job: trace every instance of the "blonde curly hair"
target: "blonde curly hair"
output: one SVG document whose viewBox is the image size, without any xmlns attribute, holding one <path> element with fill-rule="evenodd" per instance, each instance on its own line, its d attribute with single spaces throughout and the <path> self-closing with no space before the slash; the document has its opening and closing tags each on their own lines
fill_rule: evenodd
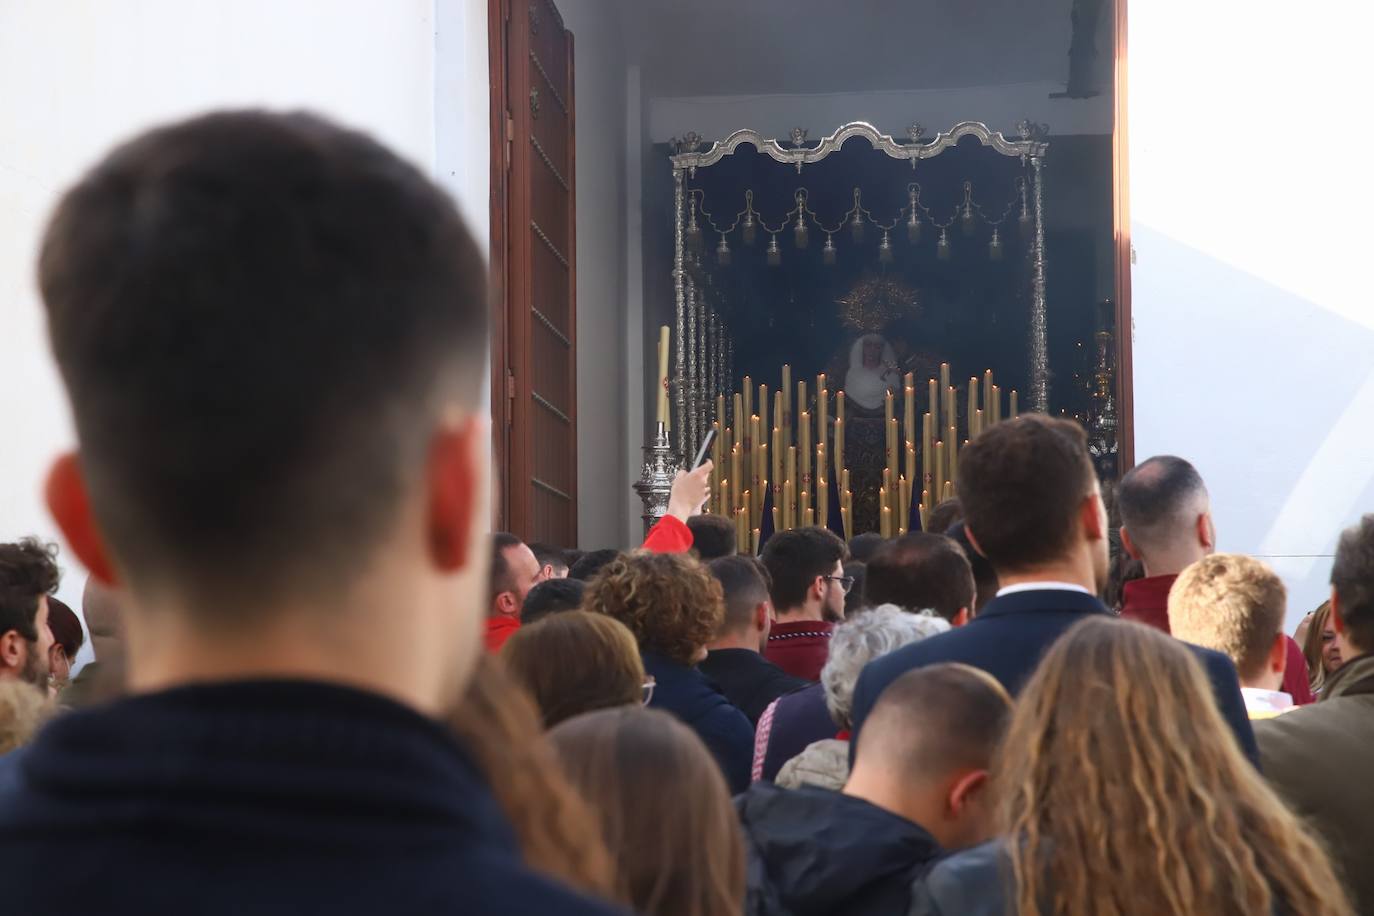
<svg viewBox="0 0 1374 916">
<path fill-rule="evenodd" d="M 634 635 L 641 650 L 660 654 L 684 665 L 694 664 L 700 652 L 715 636 L 724 618 L 724 601 L 720 584 L 701 563 L 688 554 L 663 554 L 639 550 L 620 556 L 605 566 L 589 584 L 583 600 L 582 609 L 609 615 L 627 626 Z"/>
<path fill-rule="evenodd" d="M 1015 913 L 1063 916 L 1130 916 L 1134 914 L 1198 914 L 1238 916 L 1283 912 L 1317 916 L 1346 916 L 1352 912 L 1325 852 L 1244 758 L 1219 713 L 1203 669 L 1179 641 L 1144 625 L 1112 619 L 1091 619 L 1076 626 L 1052 647 L 1021 695 L 992 776 L 1001 807 L 998 828 L 1007 841 L 1015 882 Z"/>
</svg>

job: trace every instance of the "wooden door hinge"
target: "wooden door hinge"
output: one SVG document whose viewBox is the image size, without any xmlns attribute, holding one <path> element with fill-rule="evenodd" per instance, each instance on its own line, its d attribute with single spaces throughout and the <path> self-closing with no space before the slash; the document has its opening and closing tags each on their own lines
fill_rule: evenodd
<svg viewBox="0 0 1374 916">
<path fill-rule="evenodd" d="M 515 407 L 516 389 L 516 380 L 513 370 L 508 369 L 506 384 L 506 393 L 508 405 L 506 413 L 506 423 L 508 427 L 513 424 L 513 415 Z"/>
<path fill-rule="evenodd" d="M 505 126 L 505 167 L 508 172 L 511 168 L 513 145 L 515 134 L 515 123 L 512 115 L 507 111 Z"/>
</svg>

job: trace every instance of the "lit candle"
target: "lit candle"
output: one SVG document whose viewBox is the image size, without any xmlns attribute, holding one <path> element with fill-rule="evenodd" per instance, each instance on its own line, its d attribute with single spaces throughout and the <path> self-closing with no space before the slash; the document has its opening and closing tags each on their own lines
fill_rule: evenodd
<svg viewBox="0 0 1374 916">
<path fill-rule="evenodd" d="M 817 378 L 816 387 L 818 392 L 827 390 L 827 373 L 818 373 Z"/>
<path fill-rule="evenodd" d="M 737 444 L 732 447 L 730 469 L 730 480 L 735 482 L 737 495 L 741 490 L 743 486 L 742 467 L 741 469 L 742 458 L 740 446 Z M 734 507 L 739 507 L 738 496 Z"/>
<path fill-rule="evenodd" d="M 910 481 L 904 476 L 899 479 L 899 498 L 897 516 L 897 526 L 900 534 L 906 534 L 908 530 L 908 509 L 910 502 Z"/>
<path fill-rule="evenodd" d="M 829 482 L 824 470 L 826 466 L 825 460 L 826 456 L 824 444 L 817 444 L 816 449 L 816 463 L 818 468 L 823 469 L 817 478 L 817 485 L 816 490 L 817 494 L 815 503 L 820 525 L 825 527 L 828 523 L 828 511 L 829 507 L 828 496 Z"/>
<path fill-rule="evenodd" d="M 922 441 L 921 450 L 922 474 L 922 485 L 928 489 L 931 485 L 934 469 L 932 465 L 933 453 L 933 420 L 931 414 L 927 413 L 923 417 Z"/>
<path fill-rule="evenodd" d="M 944 389 L 946 409 L 945 410 L 944 423 L 942 428 L 957 426 L 957 412 L 956 405 L 957 391 L 952 387 L 948 387 Z"/>
<path fill-rule="evenodd" d="M 918 435 L 915 423 L 915 392 L 914 385 L 909 384 L 904 387 L 904 418 L 903 441 L 908 448 L 915 442 Z M 914 455 L 907 455 L 906 474 L 910 477 L 914 477 Z"/>
<path fill-rule="evenodd" d="M 728 478 L 723 478 L 720 483 L 720 488 L 718 496 L 718 513 L 729 518 L 734 508 L 730 505 L 730 484 Z"/>
<path fill-rule="evenodd" d="M 852 529 L 850 521 L 850 510 L 848 506 L 841 506 L 841 521 L 845 539 L 848 540 L 852 535 Z"/>
<path fill-rule="evenodd" d="M 767 384 L 759 384 L 758 389 L 758 412 L 760 419 L 760 431 L 762 438 L 757 440 L 756 447 L 766 442 L 768 434 L 772 427 L 769 422 L 769 411 L 770 401 L 768 396 L 769 390 Z M 778 423 L 775 415 L 773 426 Z"/>
<path fill-rule="evenodd" d="M 761 433 L 760 418 L 756 413 L 750 416 L 750 436 L 754 446 L 750 455 L 751 464 L 749 480 L 752 497 L 752 501 L 746 504 L 751 512 L 749 523 L 752 527 L 762 503 L 763 494 L 760 484 L 762 478 L 767 476 L 766 466 L 761 467 L 759 462 L 762 456 L 767 455 L 759 446 L 764 444 L 760 438 Z"/>
<path fill-rule="evenodd" d="M 952 425 L 947 428 L 947 471 L 948 469 L 947 479 L 951 481 L 957 481 L 957 428 Z"/>
<path fill-rule="evenodd" d="M 657 406 L 656 421 L 667 424 L 668 420 L 668 370 L 670 339 L 670 329 L 666 324 L 660 327 L 660 335 L 658 347 L 658 380 L 656 402 Z"/>
<path fill-rule="evenodd" d="M 757 556 L 759 552 L 759 546 L 761 535 L 760 527 L 754 527 L 751 533 L 751 544 L 750 555 Z"/>
<path fill-rule="evenodd" d="M 845 468 L 844 461 L 844 445 L 845 437 L 844 422 L 842 417 L 837 417 L 834 426 L 834 431 L 835 467 L 836 473 L 843 473 Z"/>
<path fill-rule="evenodd" d="M 1018 394 L 1016 390 L 1010 391 L 1009 418 L 1014 419 L 1018 416 Z"/>
<path fill-rule="evenodd" d="M 945 480 L 946 480 L 945 447 L 943 440 L 938 440 L 935 444 L 935 454 L 934 461 L 937 484 L 942 487 Z"/>
<path fill-rule="evenodd" d="M 948 363 L 942 363 L 940 369 L 940 390 L 946 390 L 950 385 L 950 368 Z M 943 425 L 949 425 L 947 423 Z"/>
<path fill-rule="evenodd" d="M 955 493 L 954 492 L 953 484 L 947 481 L 944 483 L 944 494 L 943 499 L 948 500 L 954 498 Z"/>
<path fill-rule="evenodd" d="M 984 424 L 984 416 L 983 411 L 980 409 L 975 412 L 975 422 L 976 428 L 974 429 L 972 434 L 975 436 L 982 431 Z"/>
<path fill-rule="evenodd" d="M 788 528 L 795 527 L 796 515 L 796 502 L 795 498 L 797 474 L 797 450 L 795 446 L 789 446 L 787 451 L 784 475 L 785 482 L 784 493 L 785 516 Z"/>
<path fill-rule="evenodd" d="M 798 446 L 801 476 L 798 480 L 799 492 L 803 506 L 808 502 L 812 488 L 813 477 L 811 440 L 810 427 L 810 412 L 803 408 L 799 415 Z"/>
<path fill-rule="evenodd" d="M 979 398 L 977 377 L 971 377 L 969 381 L 968 392 L 967 419 L 970 439 L 975 438 L 979 431 L 977 422 Z"/>
<path fill-rule="evenodd" d="M 824 444 L 829 434 L 828 419 L 829 415 L 828 392 L 825 387 L 817 388 L 817 438 L 820 444 Z M 819 472 L 823 477 L 826 472 L 825 468 L 821 467 Z"/>
<path fill-rule="evenodd" d="M 816 525 L 816 521 L 813 508 L 808 506 L 803 511 L 803 525 L 806 527 L 812 527 Z"/>
<path fill-rule="evenodd" d="M 991 422 L 995 424 L 1001 421 L 1001 390 L 1000 386 L 994 385 L 992 388 L 992 412 L 993 414 Z"/>
<path fill-rule="evenodd" d="M 845 418 L 845 392 L 842 390 L 836 394 L 836 420 L 841 423 Z"/>
<path fill-rule="evenodd" d="M 984 401 L 983 406 L 984 414 L 984 418 L 991 426 L 991 399 L 993 386 L 994 382 L 993 377 L 993 370 L 987 369 L 984 374 L 983 385 L 983 395 Z"/>
<path fill-rule="evenodd" d="M 794 500 L 795 490 L 793 480 L 787 479 L 784 485 L 784 528 L 789 530 L 796 527 L 795 520 L 795 505 Z"/>
<path fill-rule="evenodd" d="M 892 511 L 889 505 L 883 504 L 881 511 L 880 533 L 884 539 L 893 537 L 891 528 L 892 522 Z"/>
<path fill-rule="evenodd" d="M 790 411 L 790 418 L 789 423 L 799 423 L 798 417 L 803 413 L 809 412 L 809 405 L 807 399 L 807 385 L 805 379 L 798 379 L 796 386 L 797 399 Z M 799 448 L 804 448 L 809 456 L 810 450 L 810 443 L 806 433 L 797 428 L 795 443 Z M 788 429 L 790 434 L 793 429 Z"/>
<path fill-rule="evenodd" d="M 914 484 L 916 480 L 916 450 L 914 441 L 908 440 L 905 444 L 905 477 Z"/>
<path fill-rule="evenodd" d="M 732 397 L 733 405 L 732 424 L 732 428 L 735 434 L 735 441 L 738 442 L 746 432 L 747 428 L 746 414 L 743 411 L 743 401 L 740 392 L 735 392 Z"/>
<path fill-rule="evenodd" d="M 719 484 L 725 471 L 721 466 L 722 442 L 720 421 L 714 421 L 711 426 L 715 434 L 712 440 L 711 452 L 712 470 L 710 475 L 713 495 L 711 499 L 711 504 L 716 506 L 716 511 L 719 511 L 719 501 L 718 494 Z"/>
</svg>

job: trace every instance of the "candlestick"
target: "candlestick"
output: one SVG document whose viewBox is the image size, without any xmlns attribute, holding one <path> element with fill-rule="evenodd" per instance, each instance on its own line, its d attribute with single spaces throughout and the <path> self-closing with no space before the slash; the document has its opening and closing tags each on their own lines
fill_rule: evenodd
<svg viewBox="0 0 1374 916">
<path fill-rule="evenodd" d="M 844 534 L 846 541 L 852 537 L 852 528 L 850 520 L 850 508 L 842 505 L 841 510 L 842 527 Z"/>
<path fill-rule="evenodd" d="M 928 399 L 929 405 L 928 409 L 934 423 L 938 421 L 940 406 L 939 402 L 940 398 L 939 391 L 936 380 L 933 378 L 928 380 Z"/>
<path fill-rule="evenodd" d="M 807 385 L 805 379 L 798 379 L 796 386 L 797 399 L 791 410 L 790 415 L 793 422 L 799 424 L 799 416 L 810 411 L 807 399 Z M 810 442 L 798 427 L 795 443 L 799 448 L 804 448 L 809 456 L 810 450 Z"/>
<path fill-rule="evenodd" d="M 899 444 L 900 436 L 898 422 L 894 416 L 889 423 L 888 443 L 889 441 L 888 465 L 891 470 L 894 481 L 900 470 L 900 459 Z"/>
<path fill-rule="evenodd" d="M 953 484 L 947 481 L 944 485 L 944 491 L 943 500 L 947 501 L 954 498 L 955 494 Z"/>
<path fill-rule="evenodd" d="M 957 409 L 956 405 L 957 391 L 952 387 L 947 387 L 944 391 L 945 401 L 946 407 L 943 427 L 936 427 L 941 428 L 957 426 Z"/>
<path fill-rule="evenodd" d="M 719 489 L 718 498 L 718 513 L 724 516 L 728 519 L 732 519 L 733 508 L 730 503 L 730 484 L 728 478 L 722 478 Z"/>
<path fill-rule="evenodd" d="M 809 501 L 814 478 L 812 463 L 811 430 L 810 412 L 804 409 L 799 414 L 798 448 L 801 465 L 800 470 L 801 474 L 798 480 L 799 495 Z"/>
<path fill-rule="evenodd" d="M 784 503 L 785 507 L 784 518 L 784 528 L 790 530 L 796 527 L 795 504 L 794 500 L 795 490 L 793 480 L 789 479 L 784 482 Z"/>
<path fill-rule="evenodd" d="M 975 412 L 975 417 L 976 427 L 973 433 L 975 436 L 982 431 L 984 424 L 984 418 L 983 411 L 980 409 Z"/>
<path fill-rule="evenodd" d="M 742 456 L 740 446 L 737 444 L 732 447 L 730 469 L 730 480 L 735 482 L 736 490 L 737 494 L 742 492 L 744 488 L 744 480 L 742 476 Z M 730 508 L 738 508 L 740 504 L 738 494 L 735 502 Z"/>
<path fill-rule="evenodd" d="M 947 448 L 946 452 L 947 470 L 947 479 L 951 481 L 957 481 L 957 458 L 958 444 L 956 427 L 951 425 L 947 430 L 946 436 Z"/>
<path fill-rule="evenodd" d="M 899 496 L 897 518 L 898 532 L 903 535 L 908 532 L 908 526 L 910 498 L 910 481 L 904 476 L 899 479 Z"/>
<path fill-rule="evenodd" d="M 893 537 L 891 528 L 892 522 L 892 511 L 889 505 L 883 504 L 881 511 L 880 534 L 885 539 Z"/>
<path fill-rule="evenodd" d="M 935 453 L 934 464 L 936 468 L 936 476 L 939 486 L 943 486 L 944 481 L 947 479 L 945 460 L 945 445 L 943 440 L 938 440 L 935 444 Z"/>
<path fill-rule="evenodd" d="M 836 420 L 841 423 L 845 418 L 845 392 L 842 390 L 836 394 Z"/>
<path fill-rule="evenodd" d="M 780 428 L 775 426 L 772 433 L 771 468 L 771 479 L 774 484 L 774 504 L 777 505 L 780 494 L 777 487 L 783 479 L 783 472 L 782 463 L 785 450 L 783 443 L 783 432 Z"/>
<path fill-rule="evenodd" d="M 762 437 L 757 444 L 761 444 L 767 441 L 769 432 L 773 425 L 777 425 L 776 412 L 772 423 L 770 424 L 769 410 L 771 402 L 769 398 L 769 387 L 765 384 L 759 384 L 758 389 L 758 412 L 760 419 L 760 432 Z"/>
<path fill-rule="evenodd" d="M 742 554 L 749 549 L 748 530 L 748 512 L 742 505 L 736 511 L 738 549 Z M 749 499 L 749 493 L 747 488 L 741 496 L 740 502 L 745 504 Z"/>
<path fill-rule="evenodd" d="M 662 325 L 660 329 L 658 348 L 658 378 L 656 404 L 656 422 L 668 424 L 668 370 L 670 339 L 670 331 L 668 325 Z"/>
<path fill-rule="evenodd" d="M 759 545 L 761 537 L 761 531 L 759 527 L 754 527 L 751 533 L 751 537 L 750 556 L 757 556 L 759 552 Z"/>
<path fill-rule="evenodd" d="M 978 388 L 979 382 L 977 377 L 970 377 L 968 390 L 967 420 L 970 439 L 976 438 L 978 432 L 977 421 L 979 399 Z"/>
<path fill-rule="evenodd" d="M 940 368 L 940 389 L 942 391 L 950 386 L 950 368 L 948 362 L 943 362 Z M 948 421 L 947 423 L 942 425 L 948 425 Z"/>
<path fill-rule="evenodd" d="M 813 508 L 808 506 L 803 510 L 803 525 L 806 527 L 812 527 L 816 525 L 816 520 Z"/>
<path fill-rule="evenodd" d="M 995 424 L 1001 421 L 1001 388 L 997 385 L 993 385 L 992 390 L 992 412 L 993 414 L 991 422 Z"/>
<path fill-rule="evenodd" d="M 760 457 L 765 454 L 759 446 L 763 444 L 761 438 L 760 418 L 756 413 L 750 416 L 750 437 L 755 446 L 749 456 L 751 460 L 750 477 L 749 481 L 752 498 L 748 505 L 750 512 L 749 523 L 752 527 L 757 518 L 762 502 L 763 492 L 760 486 L 761 481 L 766 475 L 766 467 L 760 467 Z"/>
<path fill-rule="evenodd" d="M 1018 415 L 1018 392 L 1014 389 L 1010 392 L 1009 401 L 1009 419 L 1015 419 Z"/>
<path fill-rule="evenodd" d="M 824 444 L 818 444 L 816 458 L 817 467 L 821 468 L 822 472 L 817 478 L 817 486 L 816 507 L 819 523 L 823 527 L 827 525 L 829 520 L 828 516 L 829 506 L 828 494 L 829 484 L 828 478 L 824 472 L 826 465 Z"/>
<path fill-rule="evenodd" d="M 929 488 L 933 479 L 933 417 L 928 413 L 923 416 L 922 442 L 921 449 L 922 475 L 922 486 Z"/>
<path fill-rule="evenodd" d="M 816 388 L 818 392 L 827 390 L 827 374 L 823 372 L 817 375 Z"/>
<path fill-rule="evenodd" d="M 915 390 L 913 385 L 909 384 L 904 388 L 904 418 L 903 441 L 907 447 L 912 447 L 919 434 L 915 424 Z M 914 477 L 914 455 L 907 456 L 906 473 L 908 477 Z"/>
<path fill-rule="evenodd" d="M 819 387 L 817 397 L 817 438 L 820 443 L 825 443 L 830 433 L 828 422 L 829 415 L 828 392 L 824 387 Z M 821 468 L 820 472 L 823 476 L 826 472 L 826 468 Z"/>
<path fill-rule="evenodd" d="M 842 417 L 837 416 L 834 426 L 834 439 L 835 469 L 836 473 L 843 473 L 845 468 L 844 461 L 844 445 L 845 437 L 844 422 Z"/>
<path fill-rule="evenodd" d="M 792 405 L 791 380 L 791 369 L 790 364 L 783 364 L 781 371 L 781 382 L 778 390 L 783 394 L 782 403 L 782 413 L 775 423 L 786 431 L 791 428 Z"/>
<path fill-rule="evenodd" d="M 990 425 L 991 413 L 990 399 L 994 382 L 993 376 L 993 372 L 990 368 L 985 371 L 983 381 L 983 404 L 984 418 Z"/>
<path fill-rule="evenodd" d="M 795 498 L 797 474 L 797 450 L 795 446 L 789 446 L 787 450 L 785 469 L 784 497 L 786 508 L 785 514 L 789 528 L 795 527 L 796 515 L 796 503 Z"/>
<path fill-rule="evenodd" d="M 747 416 L 743 411 L 743 401 L 742 396 L 738 391 L 732 394 L 732 415 L 731 420 L 736 443 L 746 434 L 747 420 Z"/>
<path fill-rule="evenodd" d="M 909 440 L 905 444 L 905 469 L 904 476 L 914 484 L 917 479 L 916 474 L 916 450 L 914 441 Z"/>
</svg>

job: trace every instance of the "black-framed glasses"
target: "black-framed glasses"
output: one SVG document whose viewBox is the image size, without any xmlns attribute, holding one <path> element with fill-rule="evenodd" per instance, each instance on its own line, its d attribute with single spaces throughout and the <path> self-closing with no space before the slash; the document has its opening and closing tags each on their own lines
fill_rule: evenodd
<svg viewBox="0 0 1374 916">
<path fill-rule="evenodd" d="M 848 595 L 854 584 L 855 578 L 851 576 L 846 576 L 824 575 L 821 578 L 839 583 L 843 593 Z"/>
</svg>

